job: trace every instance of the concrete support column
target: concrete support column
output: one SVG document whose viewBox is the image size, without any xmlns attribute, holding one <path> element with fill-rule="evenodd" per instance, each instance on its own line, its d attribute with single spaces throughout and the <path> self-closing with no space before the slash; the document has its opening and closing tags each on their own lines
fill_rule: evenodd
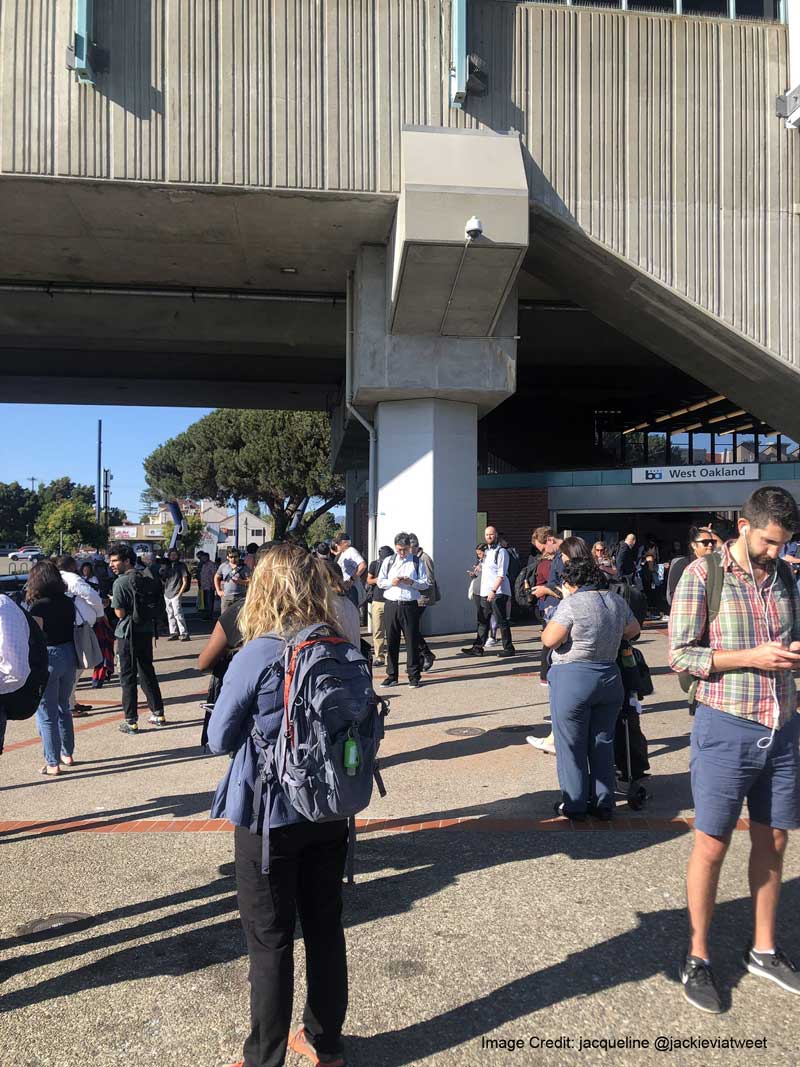
<svg viewBox="0 0 800 1067">
<path fill-rule="evenodd" d="M 378 545 L 392 545 L 398 531 L 415 531 L 423 548 L 433 557 L 442 601 L 425 613 L 424 628 L 427 633 L 470 632 L 475 626 L 475 606 L 466 598 L 467 581 L 466 570 L 473 562 L 477 495 L 477 405 L 438 399 L 386 401 L 377 405 L 376 418 L 378 437 Z"/>
</svg>

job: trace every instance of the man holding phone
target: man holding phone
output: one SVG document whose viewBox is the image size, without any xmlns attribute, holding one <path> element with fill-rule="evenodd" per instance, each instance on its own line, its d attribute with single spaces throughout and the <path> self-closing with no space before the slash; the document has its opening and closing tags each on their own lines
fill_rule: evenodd
<svg viewBox="0 0 800 1067">
<path fill-rule="evenodd" d="M 417 689 L 420 685 L 420 664 L 418 656 L 420 596 L 429 589 L 430 581 L 423 561 L 412 554 L 410 535 L 404 531 L 396 535 L 394 553 L 382 561 L 376 584 L 383 592 L 385 602 L 386 658 L 386 677 L 380 686 L 386 688 L 397 685 L 399 667 L 398 663 L 401 634 L 405 640 L 409 686 Z"/>
<path fill-rule="evenodd" d="M 793 670 L 800 667 L 800 597 L 787 565 L 780 560 L 780 553 L 800 524 L 800 514 L 794 498 L 781 487 L 762 487 L 746 501 L 738 521 L 738 539 L 723 545 L 719 554 L 702 557 L 688 566 L 673 596 L 669 627 L 671 667 L 698 678 L 696 715 L 691 742 L 691 780 L 695 806 L 694 843 L 686 875 L 691 942 L 680 972 L 686 998 L 696 1008 L 717 1014 L 723 1009 L 710 964 L 708 938 L 722 865 L 746 797 L 748 802 L 751 846 L 749 870 L 755 925 L 753 943 L 745 952 L 744 965 L 751 974 L 770 979 L 788 991 L 800 994 L 800 973 L 775 943 L 775 924 L 788 831 L 800 827 L 800 719 Z M 718 611 L 709 613 L 708 591 L 711 567 L 721 568 Z"/>
</svg>

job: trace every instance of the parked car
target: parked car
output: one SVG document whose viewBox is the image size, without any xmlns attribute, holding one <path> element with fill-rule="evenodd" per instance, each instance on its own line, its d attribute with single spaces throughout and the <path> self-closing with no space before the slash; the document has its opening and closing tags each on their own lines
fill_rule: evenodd
<svg viewBox="0 0 800 1067">
<path fill-rule="evenodd" d="M 9 553 L 9 558 L 14 561 L 21 560 L 26 560 L 31 562 L 35 562 L 47 558 L 39 546 L 23 546 Z"/>
<path fill-rule="evenodd" d="M 12 552 L 17 551 L 16 546 L 10 543 L 0 543 L 0 557 L 7 557 Z"/>
</svg>

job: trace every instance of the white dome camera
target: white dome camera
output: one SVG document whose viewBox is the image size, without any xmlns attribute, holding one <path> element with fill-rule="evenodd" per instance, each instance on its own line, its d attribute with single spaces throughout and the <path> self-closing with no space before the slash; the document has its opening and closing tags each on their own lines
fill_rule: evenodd
<svg viewBox="0 0 800 1067">
<path fill-rule="evenodd" d="M 483 235 L 483 228 L 481 220 L 478 217 L 474 216 L 467 221 L 465 228 L 465 235 L 468 240 L 475 240 Z"/>
</svg>

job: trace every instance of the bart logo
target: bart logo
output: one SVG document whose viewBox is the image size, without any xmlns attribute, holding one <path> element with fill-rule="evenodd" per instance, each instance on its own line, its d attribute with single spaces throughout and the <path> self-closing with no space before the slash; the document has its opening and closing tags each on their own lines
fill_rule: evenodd
<svg viewBox="0 0 800 1067">
<path fill-rule="evenodd" d="M 663 473 L 661 470 L 653 469 L 647 469 L 645 473 L 645 480 L 663 480 Z"/>
</svg>

